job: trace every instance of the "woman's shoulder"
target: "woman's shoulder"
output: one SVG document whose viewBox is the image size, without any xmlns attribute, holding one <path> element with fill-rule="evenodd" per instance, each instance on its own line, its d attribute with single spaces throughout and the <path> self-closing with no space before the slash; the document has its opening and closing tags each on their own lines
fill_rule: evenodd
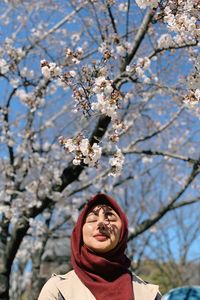
<svg viewBox="0 0 200 300">
<path fill-rule="evenodd" d="M 52 276 L 46 283 L 43 287 L 39 296 L 38 300 L 51 300 L 70 299 L 78 300 L 82 299 L 95 300 L 94 296 L 92 294 L 89 290 L 81 281 L 76 274 L 74 270 L 72 270 L 66 274 L 62 275 L 53 274 Z"/>
<path fill-rule="evenodd" d="M 161 295 L 159 291 L 159 286 L 155 284 L 150 283 L 145 281 L 137 275 L 134 273 L 133 272 L 132 276 L 134 293 L 138 296 L 134 298 L 139 299 L 153 299 L 151 300 L 157 299 L 157 300 L 161 299 Z"/>
<path fill-rule="evenodd" d="M 71 271 L 65 274 L 61 275 L 59 275 L 54 273 L 51 277 L 44 285 L 40 293 L 38 300 L 44 300 L 46 299 L 51 300 L 55 300 L 59 299 L 59 292 L 60 294 L 59 286 L 62 282 L 67 280 L 74 276 L 74 271 Z"/>
</svg>

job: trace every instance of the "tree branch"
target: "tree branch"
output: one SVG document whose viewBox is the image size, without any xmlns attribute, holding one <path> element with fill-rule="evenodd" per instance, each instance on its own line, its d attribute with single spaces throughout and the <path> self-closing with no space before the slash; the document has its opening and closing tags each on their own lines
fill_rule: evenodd
<svg viewBox="0 0 200 300">
<path fill-rule="evenodd" d="M 196 197 L 198 198 L 188 201 L 184 201 L 177 203 L 172 206 L 170 210 L 174 210 L 181 207 L 193 204 L 200 202 L 200 197 Z"/>
<path fill-rule="evenodd" d="M 9 241 L 7 242 L 6 249 L 5 253 L 6 253 L 5 261 L 5 265 L 7 273 L 9 274 L 11 270 L 12 264 L 23 239 L 26 234 L 26 233 L 29 228 L 29 219 L 35 217 L 45 209 L 45 208 L 50 207 L 53 205 L 53 201 L 49 198 L 46 197 L 43 201 L 41 206 L 39 207 L 33 207 L 28 209 L 24 215 L 20 218 L 19 219 L 13 229 L 11 237 Z"/>
<path fill-rule="evenodd" d="M 143 154 L 148 155 L 155 156 L 155 155 L 168 157 L 184 161 L 188 162 L 193 164 L 198 162 L 199 161 L 190 157 L 186 157 L 181 155 L 175 154 L 168 152 L 159 151 L 147 150 L 141 150 L 133 149 L 131 150 L 122 150 L 123 154 Z"/>
<path fill-rule="evenodd" d="M 115 22 L 115 20 L 112 13 L 111 7 L 109 3 L 107 3 L 107 7 L 109 16 L 110 18 L 114 33 L 118 36 L 117 28 Z"/>
<path fill-rule="evenodd" d="M 148 219 L 137 225 L 134 231 L 129 236 L 128 241 L 132 240 L 133 239 L 150 228 L 152 226 L 158 222 L 166 213 L 175 208 L 173 208 L 178 200 L 183 194 L 187 189 L 189 186 L 200 172 L 199 162 L 197 163 L 195 163 L 191 172 L 190 176 L 188 177 L 186 182 L 183 188 L 178 192 L 176 194 L 169 202 L 168 204 L 164 206 L 153 216 Z"/>
<path fill-rule="evenodd" d="M 125 35 L 126 41 L 128 41 L 128 37 L 129 27 L 129 20 L 130 6 L 130 0 L 127 1 L 127 5 L 126 20 L 126 34 Z"/>
<path fill-rule="evenodd" d="M 27 53 L 32 49 L 38 44 L 45 39 L 50 35 L 57 31 L 57 30 L 72 18 L 78 12 L 88 3 L 88 1 L 84 1 L 73 11 L 67 15 L 60 21 L 56 24 L 48 31 L 46 32 L 36 40 L 33 42 L 35 43 L 29 46 L 25 49 L 26 53 Z"/>
<path fill-rule="evenodd" d="M 145 141 L 155 136 L 160 133 L 166 129 L 172 124 L 173 124 L 173 123 L 182 112 L 184 109 L 184 107 L 181 108 L 181 109 L 177 111 L 167 123 L 162 126 L 161 126 L 156 130 L 148 135 L 147 135 L 143 137 L 141 137 L 132 143 L 130 144 L 129 148 L 130 148 L 136 145 L 137 143 Z"/>
<path fill-rule="evenodd" d="M 137 51 L 148 29 L 149 24 L 151 21 L 155 13 L 155 10 L 149 10 L 144 17 L 144 18 L 136 35 L 134 40 L 132 49 L 130 53 L 125 59 L 121 67 L 121 72 L 125 71 L 127 65 L 129 65 Z"/>
<path fill-rule="evenodd" d="M 196 41 L 189 43 L 191 44 L 186 44 L 180 45 L 170 46 L 167 48 L 159 48 L 154 50 L 148 57 L 150 60 L 153 57 L 157 54 L 164 51 L 168 51 L 172 50 L 185 48 L 190 47 L 196 46 L 198 45 L 198 41 L 196 39 Z"/>
<path fill-rule="evenodd" d="M 102 40 L 104 43 L 105 38 L 102 31 L 100 21 L 99 23 L 99 19 L 97 13 L 96 8 L 93 2 L 94 1 L 89 0 L 90 3 L 93 9 L 95 16 L 95 17 L 97 24 L 98 29 Z"/>
</svg>

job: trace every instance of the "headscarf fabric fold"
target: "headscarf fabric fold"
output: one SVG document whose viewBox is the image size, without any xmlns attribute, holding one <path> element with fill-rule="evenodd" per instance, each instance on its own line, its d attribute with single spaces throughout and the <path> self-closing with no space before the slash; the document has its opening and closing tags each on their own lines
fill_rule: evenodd
<svg viewBox="0 0 200 300">
<path fill-rule="evenodd" d="M 83 283 L 91 292 L 97 300 L 134 300 L 131 272 L 128 269 L 130 265 L 130 261 L 124 253 L 127 246 L 128 228 L 128 224 L 126 216 L 114 199 L 107 195 L 102 193 L 99 193 L 89 200 L 80 214 L 71 236 L 71 261 L 73 269 L 79 278 Z M 112 250 L 104 254 L 96 253 L 88 248 L 83 244 L 82 229 L 87 215 L 91 208 L 100 204 L 105 204 L 111 207 L 119 216 L 122 222 L 122 226 L 119 241 L 116 247 Z"/>
</svg>

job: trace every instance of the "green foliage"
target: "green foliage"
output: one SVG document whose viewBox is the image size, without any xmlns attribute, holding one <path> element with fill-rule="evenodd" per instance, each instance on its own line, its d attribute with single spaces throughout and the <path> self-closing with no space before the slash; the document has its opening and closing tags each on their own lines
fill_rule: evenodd
<svg viewBox="0 0 200 300">
<path fill-rule="evenodd" d="M 189 276 L 185 276 L 185 274 L 188 274 L 188 266 L 183 266 L 173 261 L 168 261 L 164 263 L 160 262 L 162 263 L 152 260 L 146 260 L 141 262 L 141 265 L 136 273 L 140 276 L 140 274 L 141 274 L 142 279 L 153 284 L 155 284 L 159 285 L 161 293 L 163 294 L 169 291 L 170 289 L 185 285 L 187 285 L 191 284 L 191 280 L 194 280 Z M 198 267 L 196 264 L 196 272 L 198 272 Z"/>
</svg>

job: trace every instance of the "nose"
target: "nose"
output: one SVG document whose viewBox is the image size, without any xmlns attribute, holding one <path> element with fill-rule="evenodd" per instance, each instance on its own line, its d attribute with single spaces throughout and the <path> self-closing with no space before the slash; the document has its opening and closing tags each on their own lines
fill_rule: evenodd
<svg viewBox="0 0 200 300">
<path fill-rule="evenodd" d="M 102 210 L 100 210 L 98 218 L 97 228 L 101 231 L 106 231 L 108 227 L 108 220 L 106 216 L 105 215 L 104 211 Z"/>
<path fill-rule="evenodd" d="M 98 224 L 98 229 L 103 230 L 106 228 L 106 224 L 104 222 L 100 221 Z"/>
</svg>

